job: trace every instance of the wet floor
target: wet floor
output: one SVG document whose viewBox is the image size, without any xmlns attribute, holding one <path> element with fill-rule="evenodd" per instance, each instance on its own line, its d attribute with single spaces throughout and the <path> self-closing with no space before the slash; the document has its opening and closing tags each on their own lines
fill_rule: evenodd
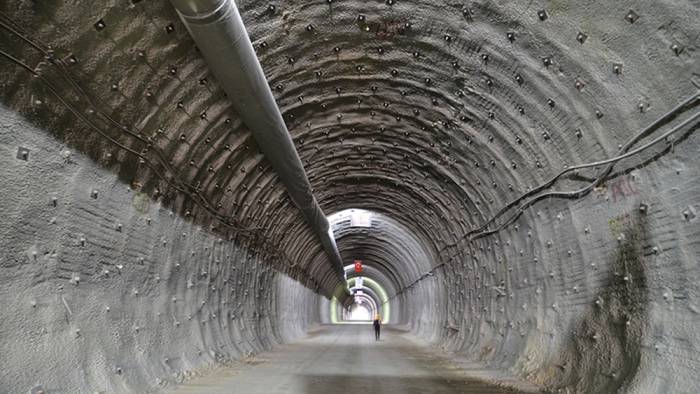
<svg viewBox="0 0 700 394">
<path fill-rule="evenodd" d="M 321 394 L 336 393 L 452 393 L 519 393 L 523 392 L 495 385 L 469 377 L 469 372 L 461 369 L 433 349 L 418 342 L 411 336 L 399 330 L 385 328 L 381 340 L 376 343 L 371 325 L 345 325 L 323 326 L 304 339 L 294 343 L 281 346 L 270 352 L 261 354 L 236 367 L 220 370 L 206 376 L 192 380 L 176 388 L 173 392 L 180 394 L 207 393 L 246 393 L 250 394 L 299 393 Z"/>
</svg>

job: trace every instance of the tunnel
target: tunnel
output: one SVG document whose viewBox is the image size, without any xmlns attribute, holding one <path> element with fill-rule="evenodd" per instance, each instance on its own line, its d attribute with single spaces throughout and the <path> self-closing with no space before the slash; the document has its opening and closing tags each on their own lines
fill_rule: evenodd
<svg viewBox="0 0 700 394">
<path fill-rule="evenodd" d="M 700 113 L 700 4 L 695 0 L 473 1 L 401 0 L 1 0 L 0 11 L 0 393 L 408 393 L 696 393 L 700 390 L 700 177 L 698 128 Z M 374 319 L 382 331 L 378 341 L 373 334 Z"/>
</svg>

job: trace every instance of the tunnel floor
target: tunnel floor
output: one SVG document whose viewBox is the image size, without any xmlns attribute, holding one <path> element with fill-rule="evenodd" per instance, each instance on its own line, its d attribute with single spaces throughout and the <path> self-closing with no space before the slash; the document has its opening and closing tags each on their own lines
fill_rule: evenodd
<svg viewBox="0 0 700 394">
<path fill-rule="evenodd" d="M 537 391 L 530 387 L 520 389 L 489 383 L 475 377 L 474 370 L 463 367 L 441 355 L 406 332 L 395 328 L 383 328 L 381 341 L 375 342 L 372 326 L 363 324 L 325 325 L 311 332 L 309 336 L 297 342 L 281 346 L 270 352 L 260 354 L 238 365 L 216 371 L 188 382 L 171 391 L 178 394 L 213 393 L 344 393 L 350 392 L 375 393 L 528 393 Z"/>
</svg>

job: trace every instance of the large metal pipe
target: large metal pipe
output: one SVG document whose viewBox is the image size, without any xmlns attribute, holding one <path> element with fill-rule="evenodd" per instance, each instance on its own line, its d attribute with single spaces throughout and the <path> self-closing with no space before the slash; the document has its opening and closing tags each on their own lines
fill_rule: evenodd
<svg viewBox="0 0 700 394">
<path fill-rule="evenodd" d="M 207 63 L 211 71 L 223 88 L 244 122 L 251 131 L 263 153 L 270 162 L 285 186 L 292 201 L 300 209 L 318 237 L 326 253 L 339 280 L 344 284 L 344 275 L 343 264 L 327 219 L 314 197 L 308 178 L 269 86 L 246 30 L 239 12 L 232 0 L 171 0 L 171 1 Z M 325 295 L 332 296 L 338 282 L 325 285 Z"/>
</svg>

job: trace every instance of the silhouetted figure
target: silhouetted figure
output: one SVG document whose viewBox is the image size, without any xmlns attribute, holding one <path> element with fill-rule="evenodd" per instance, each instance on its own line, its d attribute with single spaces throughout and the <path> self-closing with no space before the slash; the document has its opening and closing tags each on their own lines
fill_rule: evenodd
<svg viewBox="0 0 700 394">
<path fill-rule="evenodd" d="M 375 334 L 375 340 L 378 341 L 380 340 L 381 320 L 379 315 L 376 315 L 374 320 L 373 323 Z"/>
</svg>

